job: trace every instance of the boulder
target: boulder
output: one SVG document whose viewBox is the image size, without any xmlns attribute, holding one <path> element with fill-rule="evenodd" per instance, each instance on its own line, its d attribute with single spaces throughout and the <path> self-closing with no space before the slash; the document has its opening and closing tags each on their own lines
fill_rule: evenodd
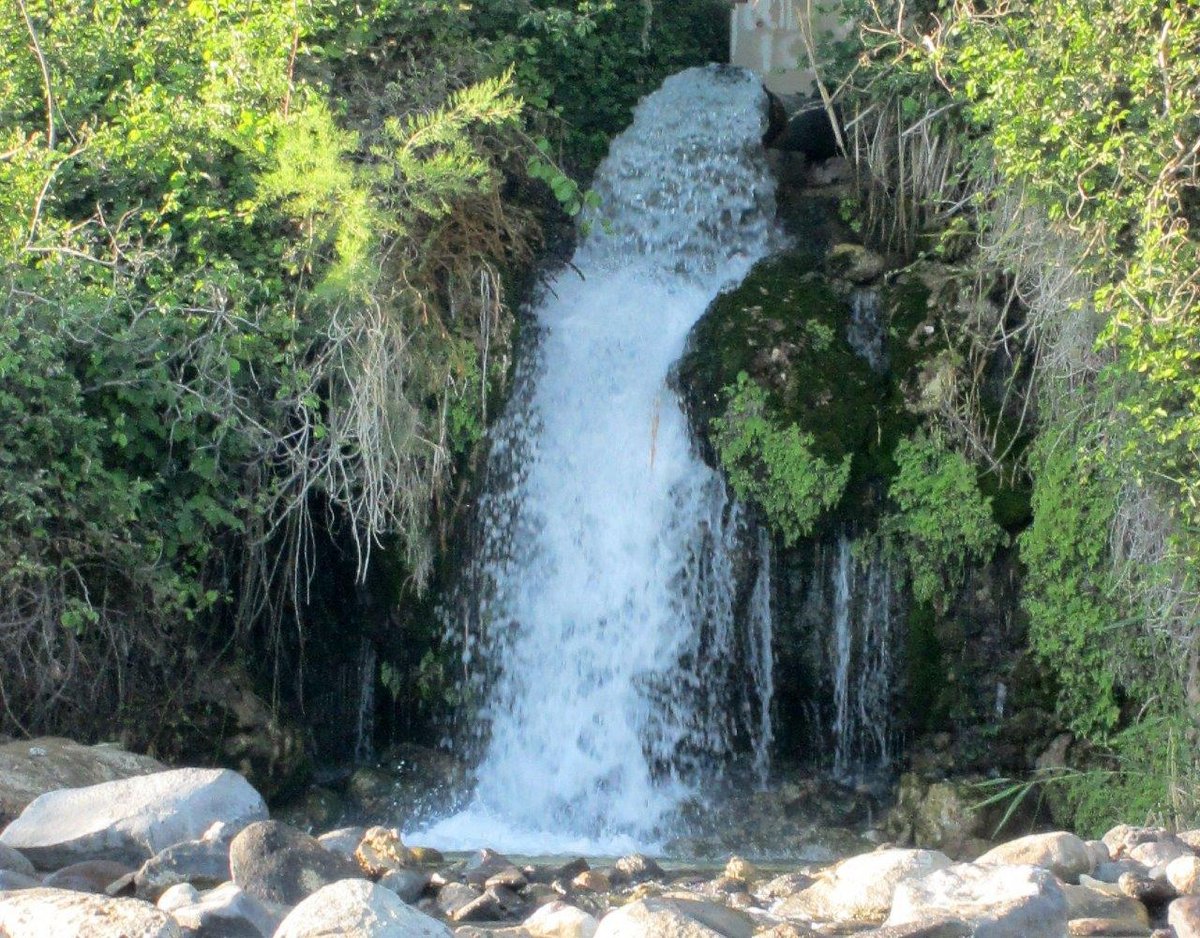
<svg viewBox="0 0 1200 938">
<path fill-rule="evenodd" d="M 600 924 L 595 917 L 576 907 L 561 901 L 553 901 L 537 909 L 523 924 L 524 929 L 534 938 L 593 938 Z"/>
<path fill-rule="evenodd" d="M 1185 856 L 1181 856 L 1173 860 L 1166 865 L 1165 874 L 1167 880 L 1180 896 L 1200 894 L 1200 858 L 1190 854 Z"/>
<path fill-rule="evenodd" d="M 248 894 L 261 901 L 286 905 L 295 905 L 321 888 L 341 880 L 358 878 L 361 874 L 355 864 L 323 848 L 317 840 L 309 835 L 276 821 L 260 821 L 248 826 L 235 837 L 230 846 L 229 861 L 233 882 Z"/>
<path fill-rule="evenodd" d="M 1149 916 L 1146 908 L 1142 903 L 1123 895 L 1114 895 L 1083 886 L 1063 885 L 1063 889 L 1068 905 L 1068 918 L 1072 921 L 1078 920 L 1103 921 L 1109 923 L 1106 928 L 1123 928 L 1131 934 L 1149 930 Z"/>
<path fill-rule="evenodd" d="M 140 900 L 117 898 L 43 887 L 0 894 L 0 934 L 8 938 L 182 938 L 182 932 L 169 915 Z"/>
<path fill-rule="evenodd" d="M 1128 850 L 1127 854 L 1129 858 L 1151 869 L 1156 867 L 1163 866 L 1180 857 L 1194 857 L 1195 855 L 1191 849 L 1179 841 L 1172 839 L 1163 839 L 1138 844 Z"/>
<path fill-rule="evenodd" d="M 134 871 L 124 863 L 108 860 L 90 860 L 66 866 L 43 879 L 45 887 L 97 894 L 108 894 L 111 886 Z"/>
<path fill-rule="evenodd" d="M 430 876 L 424 872 L 406 869 L 388 871 L 378 881 L 379 885 L 392 891 L 403 901 L 407 903 L 415 903 L 421 896 L 430 882 Z"/>
<path fill-rule="evenodd" d="M 902 925 L 886 926 L 859 934 L 860 938 L 915 938 L 975 938 L 977 932 L 971 924 L 951 916 L 936 915 L 917 922 Z M 988 933 L 980 931 L 980 936 Z"/>
<path fill-rule="evenodd" d="M 221 840 L 201 840 L 185 841 L 171 846 L 153 856 L 140 867 L 134 878 L 137 895 L 154 902 L 169 887 L 182 883 L 189 883 L 200 889 L 214 888 L 229 879 L 229 843 Z"/>
<path fill-rule="evenodd" d="M 724 872 L 725 876 L 748 884 L 754 881 L 759 875 L 757 868 L 752 864 L 741 857 L 734 855 L 727 863 Z"/>
<path fill-rule="evenodd" d="M 1063 938 L 1069 915 L 1067 898 L 1054 875 L 1045 869 L 1030 865 L 1001 866 L 970 864 L 955 864 L 922 878 L 901 883 L 896 889 L 891 911 L 885 924 L 891 926 L 919 923 L 932 917 L 944 916 L 970 922 L 976 935 L 986 935 L 990 938 Z"/>
<path fill-rule="evenodd" d="M 635 901 L 609 913 L 601 919 L 593 938 L 751 938 L 755 930 L 754 921 L 749 916 L 716 903 L 675 897 L 660 897 Z"/>
<path fill-rule="evenodd" d="M 155 905 L 162 911 L 171 912 L 175 909 L 190 905 L 200 901 L 200 893 L 195 887 L 187 883 L 180 883 L 165 890 Z"/>
<path fill-rule="evenodd" d="M 939 851 L 891 848 L 847 859 L 820 873 L 819 878 L 812 886 L 778 904 L 771 910 L 775 915 L 786 918 L 814 919 L 878 924 L 884 920 L 892 906 L 893 895 L 901 882 L 918 878 L 950 865 L 950 859 Z"/>
<path fill-rule="evenodd" d="M 375 826 L 366 830 L 354 853 L 354 858 L 363 874 L 375 880 L 389 871 L 402 868 L 410 864 L 410 856 L 398 830 Z"/>
<path fill-rule="evenodd" d="M 407 905 L 389 890 L 363 879 L 347 879 L 322 887 L 298 905 L 284 918 L 273 938 L 416 938 L 451 938 L 451 932 L 445 925 Z"/>
<path fill-rule="evenodd" d="M 34 888 L 42 885 L 40 879 L 19 872 L 8 870 L 0 870 L 0 892 L 12 890 Z"/>
<path fill-rule="evenodd" d="M 985 810 L 978 806 L 980 797 L 968 782 L 946 780 L 930 783 L 913 771 L 901 776 L 897 792 L 897 803 L 887 818 L 885 825 L 888 834 L 900 842 L 927 849 L 938 849 L 956 857 L 969 852 L 973 844 L 989 832 Z"/>
<path fill-rule="evenodd" d="M 0 843 L 18 849 L 40 869 L 53 869 L 86 859 L 108 859 L 137 865 L 171 845 L 201 837 L 210 826 L 219 820 L 236 827 L 268 816 L 263 798 L 242 777 L 232 771 L 186 768 L 47 793 L 36 798 L 0 835 Z"/>
<path fill-rule="evenodd" d="M 504 871 L 516 869 L 515 864 L 505 856 L 490 849 L 483 849 L 470 858 L 464 868 L 464 879 L 468 884 L 481 887 L 493 876 Z"/>
<path fill-rule="evenodd" d="M 1157 840 L 1165 831 L 1159 828 L 1137 827 L 1125 824 L 1121 824 L 1112 828 L 1103 835 L 1102 841 L 1108 849 L 1112 859 L 1117 860 L 1128 855 L 1128 851 L 1139 844 Z"/>
<path fill-rule="evenodd" d="M 1200 938 L 1200 897 L 1192 896 L 1186 896 L 1174 900 L 1167 909 L 1167 921 L 1169 926 L 1174 929 L 1175 938 Z"/>
<path fill-rule="evenodd" d="M 1155 879 L 1148 876 L 1133 872 L 1122 873 L 1117 882 L 1117 887 L 1123 894 L 1139 901 L 1153 909 L 1162 906 L 1176 898 L 1177 894 L 1172 884 L 1165 879 Z"/>
<path fill-rule="evenodd" d="M 572 888 L 578 891 L 598 893 L 608 892 L 611 888 L 611 883 L 608 876 L 598 870 L 587 870 L 580 873 L 570 880 Z"/>
<path fill-rule="evenodd" d="M 1048 870 L 1066 882 L 1077 883 L 1080 875 L 1090 873 L 1092 869 L 1092 856 L 1085 843 L 1073 833 L 1061 831 L 1029 835 L 1000 845 L 980 856 L 976 862 L 981 866 L 998 865 L 1032 865 Z"/>
<path fill-rule="evenodd" d="M 751 892 L 761 903 L 790 897 L 810 887 L 814 882 L 814 878 L 810 875 L 800 872 L 793 872 L 779 875 L 768 881 L 755 887 Z"/>
<path fill-rule="evenodd" d="M 665 873 L 656 861 L 642 854 L 631 854 L 619 858 L 614 865 L 613 871 L 610 878 L 614 884 L 636 884 L 652 879 L 661 879 L 665 877 Z"/>
<path fill-rule="evenodd" d="M 455 919 L 456 913 L 474 903 L 480 897 L 480 892 L 463 883 L 447 883 L 438 891 L 436 902 L 438 909 L 448 918 Z"/>
<path fill-rule="evenodd" d="M 322 834 L 317 838 L 319 843 L 325 848 L 347 859 L 353 859 L 358 846 L 366 833 L 367 829 L 359 826 L 353 826 L 338 829 Z"/>
<path fill-rule="evenodd" d="M 28 876 L 33 876 L 35 872 L 33 865 L 25 856 L 16 849 L 0 844 L 0 872 L 8 871 L 22 874 Z"/>
<path fill-rule="evenodd" d="M 477 896 L 471 901 L 459 906 L 449 913 L 449 917 L 456 922 L 489 921 L 497 921 L 508 918 L 519 917 L 525 908 L 523 901 L 516 893 L 502 886 L 493 886 L 486 889 L 482 894 Z"/>
<path fill-rule="evenodd" d="M 231 881 L 205 893 L 192 902 L 180 905 L 171 911 L 171 915 L 184 930 L 186 935 L 198 938 L 271 938 L 288 911 L 285 907 L 265 903 L 247 894 Z"/>
<path fill-rule="evenodd" d="M 43 737 L 25 741 L 0 744 L 0 828 L 14 819 L 37 797 L 48 792 L 82 787 L 164 771 L 167 767 L 151 757 L 131 753 L 109 744 L 86 746 L 67 739 L 55 737 Z"/>
</svg>

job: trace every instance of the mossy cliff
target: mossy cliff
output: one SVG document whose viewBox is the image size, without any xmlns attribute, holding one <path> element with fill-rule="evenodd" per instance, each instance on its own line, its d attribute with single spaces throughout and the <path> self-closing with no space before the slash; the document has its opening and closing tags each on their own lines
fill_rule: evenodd
<svg viewBox="0 0 1200 938">
<path fill-rule="evenodd" d="M 960 312 L 943 291 L 938 267 L 879 255 L 859 244 L 841 217 L 850 215 L 841 186 L 814 185 L 811 171 L 796 185 L 781 186 L 781 215 L 791 246 L 756 266 L 740 286 L 722 295 L 696 325 L 676 379 L 701 447 L 770 532 L 775 545 L 777 706 L 781 763 L 821 764 L 829 757 L 817 723 L 829 705 L 811 611 L 803 611 L 817 570 L 841 536 L 879 554 L 894 573 L 898 633 L 894 642 L 896 735 L 906 741 L 907 759 L 933 772 L 980 768 L 994 743 L 1003 771 L 1021 771 L 1042 753 L 1054 730 L 1037 673 L 1023 653 L 1025 626 L 1018 599 L 1019 573 L 1012 538 L 1028 523 L 1029 492 L 1013 486 L 1003 468 L 983 473 L 946 440 L 929 415 L 939 406 L 939 389 L 963 362 L 953 339 Z M 991 405 L 998 422 L 1005 414 L 1000 392 Z"/>
</svg>

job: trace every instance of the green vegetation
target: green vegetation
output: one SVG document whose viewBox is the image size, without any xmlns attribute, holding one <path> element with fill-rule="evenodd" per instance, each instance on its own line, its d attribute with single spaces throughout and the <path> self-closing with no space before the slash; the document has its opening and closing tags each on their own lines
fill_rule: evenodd
<svg viewBox="0 0 1200 938">
<path fill-rule="evenodd" d="M 864 0 L 854 10 L 862 29 L 828 48 L 826 84 L 836 88 L 859 164 L 858 204 L 865 234 L 924 263 L 939 263 L 941 324 L 954 365 L 937 371 L 937 394 L 921 412 L 953 449 L 987 469 L 986 489 L 1007 499 L 998 514 L 1013 532 L 1027 520 L 1023 492 L 1032 488 L 1028 528 L 1019 540 L 1030 645 L 1057 688 L 1059 716 L 1080 738 L 1065 805 L 1086 828 L 1123 814 L 1194 818 L 1195 805 L 1177 795 L 1197 778 L 1193 743 L 1200 724 L 1193 697 L 1200 505 L 1200 347 L 1197 215 L 1200 166 L 1200 61 L 1190 53 L 1200 33 L 1198 7 L 1145 0 L 1040 4 L 913 4 Z M 909 525 L 907 509 L 888 523 Z M 937 573 L 913 579 L 936 585 Z"/>
<path fill-rule="evenodd" d="M 305 667 L 305 636 L 315 628 L 309 593 L 318 551 L 348 551 L 361 576 L 373 552 L 391 551 L 410 594 L 420 589 L 437 560 L 434 543 L 453 521 L 451 482 L 469 463 L 508 374 L 512 304 L 547 224 L 581 209 L 588 170 L 635 100 L 671 70 L 712 57 L 725 43 L 711 2 L 696 0 L 660 8 L 654 3 L 379 0 L 357 4 L 210 0 L 162 5 L 136 0 L 17 0 L 0 8 L 0 394 L 8 412 L 0 437 L 0 732 L 128 733 L 131 745 L 154 745 L 162 727 L 145 714 L 185 709 L 207 668 L 240 659 L 283 698 Z M 389 665 L 390 688 L 420 684 Z"/>
<path fill-rule="evenodd" d="M 993 520 L 990 504 L 979 492 L 975 470 L 960 453 L 950 450 L 939 436 L 920 435 L 898 442 L 894 456 L 898 469 L 887 493 L 897 509 L 885 518 L 880 531 L 907 569 L 915 601 L 944 611 L 961 584 L 969 564 L 988 561 L 1003 535 Z"/>
<path fill-rule="evenodd" d="M 727 389 L 728 404 L 723 416 L 713 420 L 714 441 L 722 464 L 734 489 L 739 496 L 760 505 L 773 531 L 777 532 L 786 544 L 792 544 L 809 533 L 820 514 L 838 503 L 849 477 L 851 457 L 848 453 L 839 463 L 832 463 L 815 453 L 813 436 L 800 430 L 795 424 L 779 427 L 768 416 L 765 392 L 744 373 L 739 374 L 736 386 Z"/>
</svg>

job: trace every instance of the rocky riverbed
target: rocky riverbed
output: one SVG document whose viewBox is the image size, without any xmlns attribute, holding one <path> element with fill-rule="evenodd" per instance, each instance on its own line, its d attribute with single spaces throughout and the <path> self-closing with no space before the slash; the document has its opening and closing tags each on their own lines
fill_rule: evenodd
<svg viewBox="0 0 1200 938">
<path fill-rule="evenodd" d="M 47 770 L 19 791 L 11 783 L 0 795 L 15 817 L 0 834 L 0 936 L 7 938 L 271 938 L 454 936 L 458 938 L 785 938 L 853 934 L 915 938 L 1083 936 L 1200 936 L 1200 831 L 1173 832 L 1160 828 L 1117 825 L 1100 840 L 1086 841 L 1066 831 L 1038 833 L 968 853 L 883 845 L 839 860 L 758 867 L 734 854 L 722 865 L 682 866 L 639 855 L 526 861 L 487 849 L 454 858 L 404 841 L 397 830 L 383 825 L 343 827 L 312 834 L 269 817 L 265 801 L 245 779 L 228 769 L 163 769 L 148 761 L 116 759 L 111 751 L 93 751 L 100 782 L 59 788 L 59 775 Z M 88 749 L 56 740 L 85 782 Z M 47 744 L 21 744 L 31 764 L 51 761 Z"/>
</svg>

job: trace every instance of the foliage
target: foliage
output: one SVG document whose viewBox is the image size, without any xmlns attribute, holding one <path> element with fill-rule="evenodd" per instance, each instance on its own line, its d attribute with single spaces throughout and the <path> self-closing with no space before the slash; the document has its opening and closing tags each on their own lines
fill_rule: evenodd
<svg viewBox="0 0 1200 938">
<path fill-rule="evenodd" d="M 1021 539 L 1031 645 L 1059 685 L 1062 719 L 1096 747 L 1095 760 L 1115 759 L 1115 781 L 1080 787 L 1074 804 L 1080 817 L 1098 823 L 1100 811 L 1142 810 L 1171 787 L 1170 777 L 1196 768 L 1145 743 L 1156 726 L 1168 725 L 1176 746 L 1196 732 L 1194 693 L 1197 562 L 1200 557 L 1200 319 L 1200 279 L 1196 237 L 1200 184 L 1200 60 L 1191 53 L 1200 34 L 1196 5 L 1147 0 L 1066 0 L 1052 4 L 950 3 L 937 11 L 885 0 L 858 3 L 859 35 L 830 50 L 828 85 L 841 87 L 841 105 L 854 118 L 851 146 L 864 178 L 873 234 L 908 250 L 932 252 L 957 266 L 949 270 L 963 311 L 960 345 L 969 353 L 953 400 L 960 423 L 985 425 L 980 390 L 1006 361 L 1025 361 L 1009 371 L 1022 427 L 997 438 L 1037 437 L 1018 467 L 1033 477 L 1033 524 Z M 960 434 L 956 445 L 977 445 L 985 434 Z"/>
<path fill-rule="evenodd" d="M 897 509 L 885 518 L 881 533 L 903 561 L 909 573 L 914 597 L 918 603 L 929 603 L 944 612 L 970 563 L 985 562 L 1004 537 L 993 520 L 990 504 L 979 492 L 975 470 L 962 455 L 948 448 L 938 435 L 919 434 L 915 438 L 899 440 L 895 452 L 897 471 L 887 493 Z"/>
<path fill-rule="evenodd" d="M 832 463 L 814 451 L 814 437 L 793 424 L 780 428 L 768 416 L 766 393 L 743 372 L 738 375 L 737 384 L 726 389 L 727 404 L 724 414 L 712 421 L 715 448 L 731 484 L 738 495 L 759 505 L 772 528 L 790 545 L 809 533 L 820 514 L 837 505 L 850 475 L 851 454 L 845 455 L 840 462 Z"/>
<path fill-rule="evenodd" d="M 1092 738 L 1101 738 L 1116 727 L 1119 719 L 1118 674 L 1121 658 L 1130 651 L 1128 630 L 1121 625 L 1122 614 L 1114 597 L 1109 556 L 1109 535 L 1116 506 L 1117 490 L 1110 467 L 1066 439 L 1039 459 L 1033 494 L 1033 523 L 1020 539 L 1021 556 L 1026 566 L 1025 606 L 1030 618 L 1030 644 L 1038 656 L 1059 678 L 1061 712 L 1071 727 Z"/>
</svg>

